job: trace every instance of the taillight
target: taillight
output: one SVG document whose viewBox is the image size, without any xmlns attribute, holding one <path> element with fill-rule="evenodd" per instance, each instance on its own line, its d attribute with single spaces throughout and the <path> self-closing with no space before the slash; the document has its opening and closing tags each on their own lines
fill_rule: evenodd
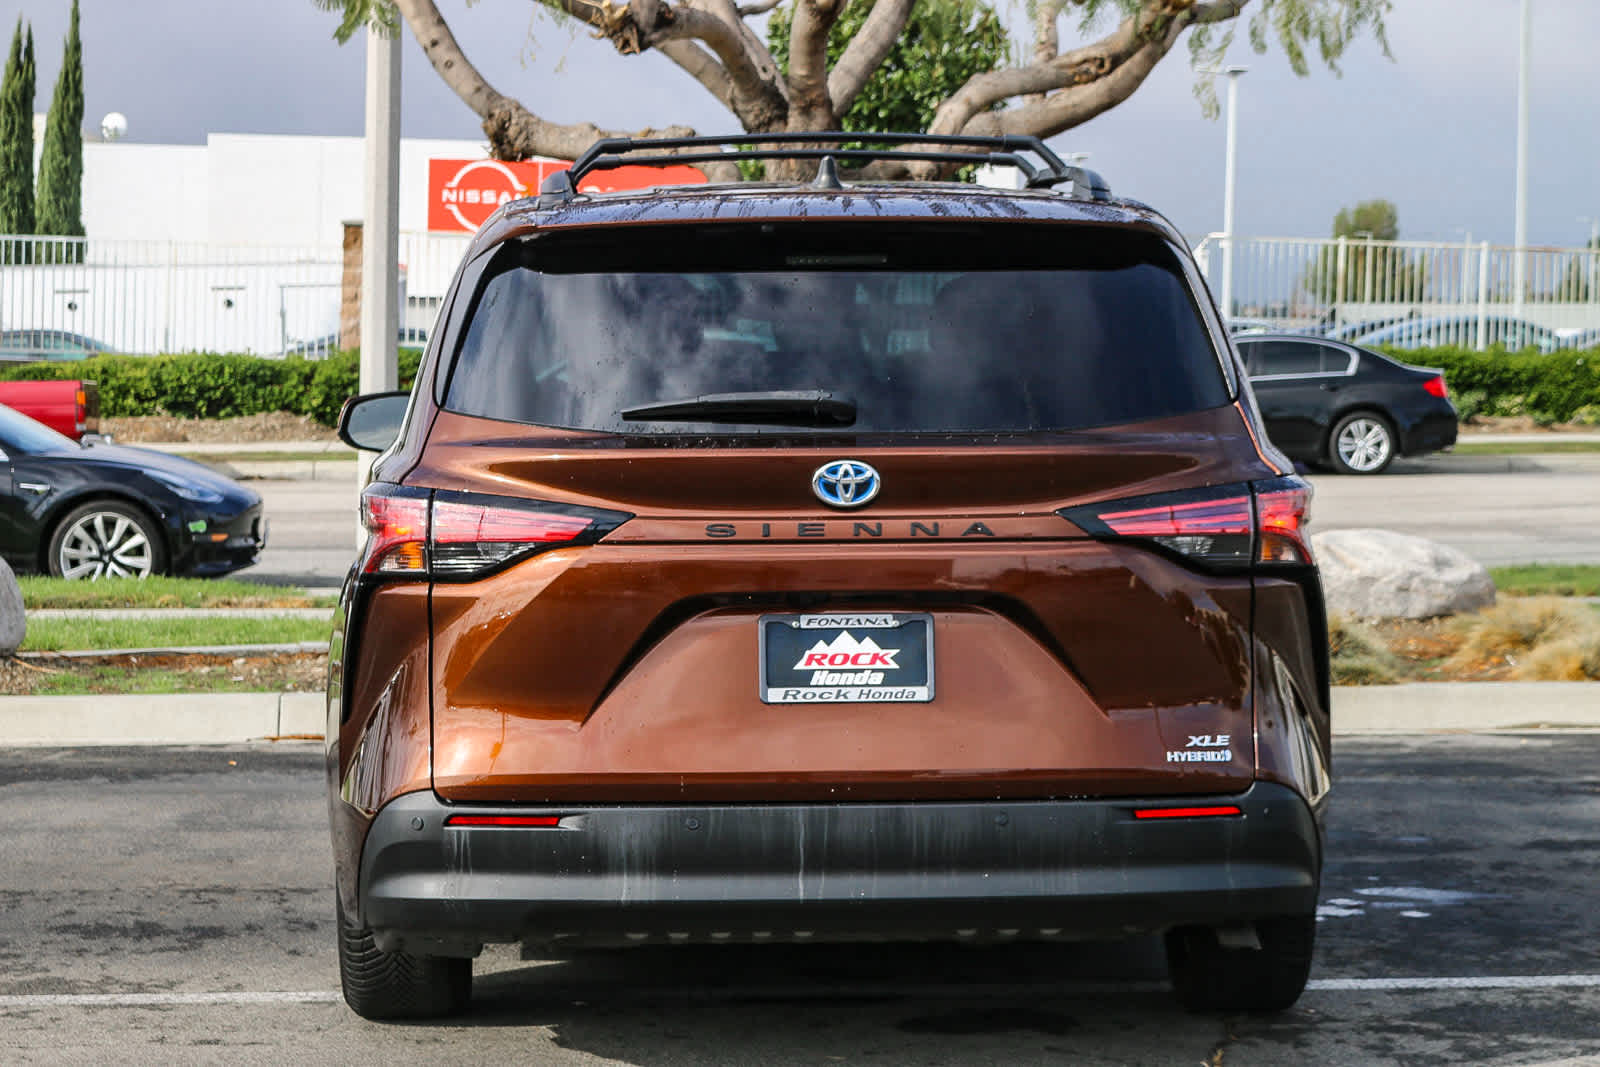
<svg viewBox="0 0 1600 1067">
<path fill-rule="evenodd" d="M 1312 488 L 1305 481 L 1292 476 L 1267 481 L 1176 492 L 1061 510 L 1061 514 L 1095 537 L 1145 540 L 1202 565 L 1225 569 L 1243 569 L 1255 564 L 1309 564 L 1312 558 L 1305 532 Z"/>
<path fill-rule="evenodd" d="M 383 483 L 372 483 L 362 493 L 362 521 L 369 535 L 360 560 L 360 572 L 368 574 L 408 574 L 420 576 L 427 573 L 427 532 L 429 491 Z"/>
<path fill-rule="evenodd" d="M 519 558 L 553 547 L 592 543 L 628 519 L 628 514 L 557 503 L 374 483 L 363 494 L 364 520 L 370 537 L 362 558 L 362 573 L 424 576 L 439 579 L 461 579 L 481 576 Z"/>
<path fill-rule="evenodd" d="M 1438 398 L 1444 399 L 1448 398 L 1448 391 L 1444 376 L 1436 375 L 1423 383 L 1423 389 L 1429 394 Z"/>
</svg>

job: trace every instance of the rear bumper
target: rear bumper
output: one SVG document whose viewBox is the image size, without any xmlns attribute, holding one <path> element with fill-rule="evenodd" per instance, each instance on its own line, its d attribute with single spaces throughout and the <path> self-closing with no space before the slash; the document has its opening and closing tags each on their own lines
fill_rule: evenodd
<svg viewBox="0 0 1600 1067">
<path fill-rule="evenodd" d="M 402 795 L 378 813 L 365 840 L 358 889 L 361 919 L 385 949 L 437 955 L 471 955 L 489 941 L 573 947 L 675 941 L 1092 937 L 1154 932 L 1189 923 L 1221 923 L 1314 910 L 1321 862 L 1319 825 L 1304 801 L 1287 787 L 1258 782 L 1241 795 L 1204 798 L 1204 803 L 1237 803 L 1244 814 L 1224 818 L 1137 820 L 1134 808 L 1182 805 L 1179 798 L 1101 800 L 765 806 L 502 808 L 443 804 L 430 791 Z M 558 828 L 445 827 L 450 814 L 560 814 Z"/>
<path fill-rule="evenodd" d="M 1402 436 L 1400 444 L 1400 454 L 1407 456 L 1426 454 L 1452 447 L 1457 441 L 1459 419 L 1453 407 L 1448 401 L 1441 400 L 1437 409 L 1429 411 L 1416 419 Z"/>
</svg>

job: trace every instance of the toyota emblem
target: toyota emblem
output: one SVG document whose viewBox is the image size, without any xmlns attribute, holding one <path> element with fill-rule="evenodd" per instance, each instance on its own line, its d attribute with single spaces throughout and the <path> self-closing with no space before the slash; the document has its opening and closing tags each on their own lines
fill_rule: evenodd
<svg viewBox="0 0 1600 1067">
<path fill-rule="evenodd" d="M 812 480 L 813 491 L 820 500 L 833 507 L 850 508 L 863 506 L 875 498 L 881 487 L 881 479 L 878 472 L 869 464 L 855 460 L 835 460 L 815 470 Z"/>
</svg>

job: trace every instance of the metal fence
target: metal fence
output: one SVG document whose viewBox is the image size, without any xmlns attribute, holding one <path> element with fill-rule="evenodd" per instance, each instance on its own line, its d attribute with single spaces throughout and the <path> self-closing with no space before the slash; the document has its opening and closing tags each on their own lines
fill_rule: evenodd
<svg viewBox="0 0 1600 1067">
<path fill-rule="evenodd" d="M 1353 337 L 1388 328 L 1387 339 L 1484 347 L 1491 346 L 1557 348 L 1600 326 L 1600 250 L 1589 248 L 1511 247 L 1480 243 L 1379 241 L 1368 238 L 1304 239 L 1264 237 L 1243 238 L 1211 233 L 1197 244 L 1194 253 L 1221 306 L 1239 329 L 1263 328 L 1333 332 Z"/>
<path fill-rule="evenodd" d="M 0 236 L 0 359 L 80 358 L 87 350 L 144 354 L 201 351 L 230 352 L 275 356 L 290 354 L 323 355 L 337 345 L 344 255 L 338 245 L 307 247 L 235 246 L 179 242 Z M 470 236 L 408 233 L 400 236 L 402 280 L 402 344 L 423 343 Z"/>
<path fill-rule="evenodd" d="M 198 243 L 0 236 L 0 359 L 77 358 L 87 350 L 138 353 L 202 351 L 322 355 L 338 343 L 343 256 L 337 245 L 306 247 L 223 246 Z M 1366 239 L 1232 238 L 1214 233 L 1199 241 L 1194 253 L 1219 300 L 1240 327 L 1356 332 L 1391 326 L 1429 343 L 1557 347 L 1600 327 L 1600 249 L 1512 248 L 1485 243 L 1389 242 Z M 470 235 L 403 233 L 398 246 L 402 278 L 402 345 L 424 343 Z"/>
</svg>

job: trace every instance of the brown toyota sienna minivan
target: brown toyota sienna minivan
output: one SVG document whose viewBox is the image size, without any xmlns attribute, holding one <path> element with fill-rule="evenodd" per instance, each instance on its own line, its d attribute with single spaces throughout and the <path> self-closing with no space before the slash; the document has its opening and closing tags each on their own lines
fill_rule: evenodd
<svg viewBox="0 0 1600 1067">
<path fill-rule="evenodd" d="M 1025 940 L 1164 934 L 1176 993 L 1191 1009 L 1270 1010 L 1291 1005 L 1305 985 L 1312 951 L 1330 747 L 1324 608 L 1305 530 L 1309 489 L 1267 442 L 1223 326 L 1180 235 L 1159 215 L 1028 139 L 884 139 L 886 147 L 843 150 L 840 136 L 600 143 L 534 198 L 507 203 L 483 226 L 458 269 L 411 393 L 364 396 L 347 404 L 341 431 L 350 443 L 383 450 L 362 500 L 368 540 L 344 587 L 331 646 L 327 761 L 344 997 L 370 1019 L 444 1015 L 468 1004 L 472 959 L 487 942 L 520 942 L 537 951 L 640 944 L 886 939 Z M 605 195 L 575 192 L 587 173 L 631 162 L 712 162 L 737 142 L 760 156 L 820 161 L 815 181 L 697 186 Z M 838 166 L 903 153 L 954 165 L 996 161 L 1020 167 L 1027 189 L 840 179 Z"/>
</svg>

